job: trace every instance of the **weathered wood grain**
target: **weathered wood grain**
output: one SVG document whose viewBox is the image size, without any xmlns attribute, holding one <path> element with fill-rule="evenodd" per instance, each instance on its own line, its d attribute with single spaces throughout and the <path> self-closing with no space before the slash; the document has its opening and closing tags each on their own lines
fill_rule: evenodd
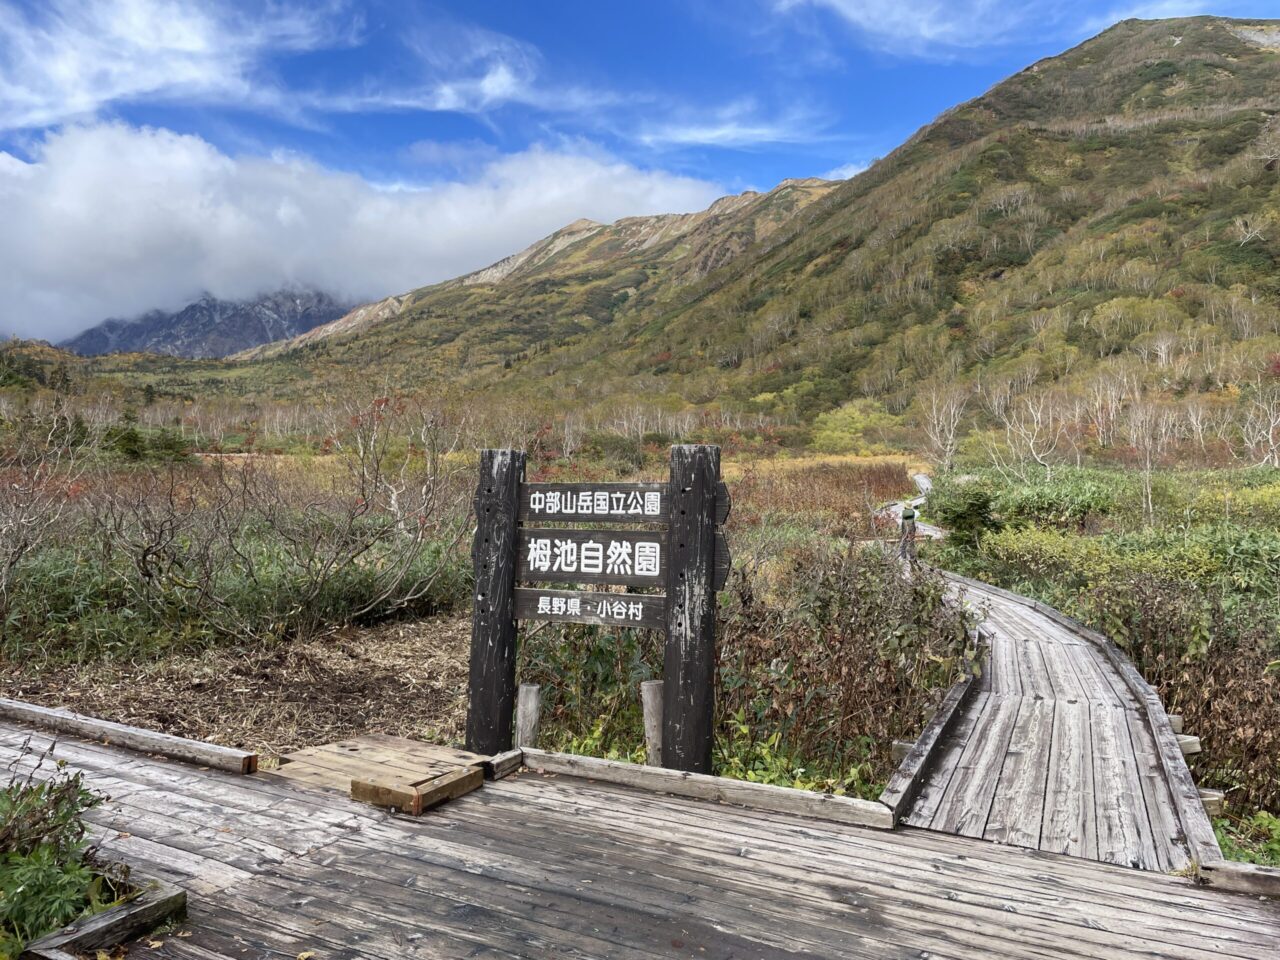
<svg viewBox="0 0 1280 960">
<path fill-rule="evenodd" d="M 525 750 L 524 755 L 525 764 L 535 771 L 565 774 L 680 796 L 719 801 L 753 808 L 795 813 L 820 819 L 887 829 L 894 827 L 890 811 L 877 802 L 737 780 L 685 771 L 671 770 L 567 754 Z"/>
<path fill-rule="evenodd" d="M 486 450 L 481 452 L 479 477 L 474 506 L 477 522 L 472 552 L 475 574 L 466 748 L 480 754 L 494 754 L 512 748 L 512 723 L 515 699 L 516 629 L 514 602 L 518 493 L 525 471 L 525 453 L 512 450 Z"/>
<path fill-rule="evenodd" d="M 216 745 L 86 716 L 63 708 L 50 708 L 0 697 L 0 717 L 37 728 L 89 739 L 101 740 L 141 752 L 163 756 L 189 763 L 242 774 L 251 773 L 257 769 L 258 758 L 256 753 Z"/>
<path fill-rule="evenodd" d="M 520 749 L 536 747 L 541 717 L 541 705 L 540 686 L 535 684 L 519 684 L 516 718 L 516 735 L 515 746 Z"/>
<path fill-rule="evenodd" d="M 673 769 L 706 773 L 711 770 L 713 735 L 713 699 L 715 656 L 716 595 L 714 587 L 716 542 L 717 491 L 720 483 L 720 448 L 696 444 L 672 446 L 670 467 L 671 521 L 668 531 L 669 560 L 666 579 L 667 631 L 664 656 L 663 763 Z"/>
<path fill-rule="evenodd" d="M 650 680 L 641 682 L 642 713 L 646 748 L 646 761 L 649 766 L 662 767 L 662 726 L 663 688 L 664 684 L 662 680 Z"/>
<path fill-rule="evenodd" d="M 161 936 L 162 946 L 130 950 L 159 960 L 293 957 L 310 952 L 337 960 L 473 957 L 651 958 L 668 956 L 878 958 L 948 957 L 957 960 L 1150 960 L 1271 959 L 1280 931 L 1280 905 L 1176 878 L 930 832 L 876 830 L 789 813 L 713 802 L 564 775 L 520 773 L 466 795 L 419 819 L 398 818 L 335 794 L 319 793 L 260 776 L 242 777 L 165 763 L 94 743 L 66 742 L 58 751 L 97 788 L 127 799 L 89 811 L 94 826 L 107 841 L 104 851 L 146 871 L 193 884 L 186 936 Z M 17 746 L 0 738 L 0 764 L 16 760 Z M 269 837 L 275 845 L 254 846 L 254 838 Z"/>
<path fill-rule="evenodd" d="M 891 810 L 895 823 L 902 818 L 918 796 L 926 778 L 942 749 L 944 737 L 954 728 L 956 719 L 969 703 L 977 686 L 976 677 L 968 676 L 953 685 L 916 741 L 908 747 L 905 755 L 892 775 L 879 799 Z"/>
</svg>

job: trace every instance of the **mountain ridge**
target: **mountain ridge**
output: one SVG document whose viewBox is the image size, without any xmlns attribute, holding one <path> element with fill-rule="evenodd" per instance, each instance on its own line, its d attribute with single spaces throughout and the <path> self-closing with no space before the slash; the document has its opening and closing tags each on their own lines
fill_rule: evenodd
<svg viewBox="0 0 1280 960">
<path fill-rule="evenodd" d="M 943 114 L 856 177 L 817 188 L 787 181 L 768 193 L 726 198 L 697 214 L 625 219 L 609 226 L 578 222 L 481 271 L 371 304 L 316 334 L 214 365 L 164 364 L 150 368 L 156 387 L 193 395 L 233 381 L 241 398 L 286 399 L 358 389 L 375 370 L 384 389 L 458 394 L 472 405 L 546 419 L 572 411 L 603 418 L 618 407 L 697 411 L 783 425 L 864 422 L 888 429 L 926 417 L 922 398 L 951 387 L 968 391 L 970 415 L 994 424 L 1023 398 L 1046 392 L 1086 406 L 1113 392 L 1225 409 L 1247 397 L 1280 350 L 1280 53 L 1269 44 L 1280 22 L 1197 18 L 1124 22 L 1054 57 L 1045 58 Z"/>
<path fill-rule="evenodd" d="M 221 358 L 260 344 L 291 337 L 341 316 L 352 308 L 350 303 L 316 290 L 283 288 L 251 299 L 230 301 L 205 294 L 176 311 L 153 310 L 132 319 L 110 318 L 59 344 L 74 353 L 91 356 L 113 353 L 147 352 L 192 359 Z"/>
</svg>

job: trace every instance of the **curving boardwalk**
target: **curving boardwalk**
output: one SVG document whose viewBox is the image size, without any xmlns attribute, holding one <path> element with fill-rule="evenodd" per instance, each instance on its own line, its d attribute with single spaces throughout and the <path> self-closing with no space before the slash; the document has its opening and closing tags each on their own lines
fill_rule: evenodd
<svg viewBox="0 0 1280 960">
<path fill-rule="evenodd" d="M 1193 858 L 1149 718 L 1119 670 L 1096 645 L 1035 610 L 975 587 L 966 587 L 969 597 L 990 606 L 985 625 L 990 642 L 987 666 L 941 747 L 905 822 L 923 828 L 1153 870 L 1168 871 L 1184 869 Z"/>
<path fill-rule="evenodd" d="M 985 584 L 948 574 L 958 584 L 958 596 L 986 612 L 981 632 L 987 643 L 982 675 L 954 691 L 882 797 L 906 824 L 930 830 L 1162 872 L 1223 859 L 1160 699 L 1120 652 L 1103 637 L 1040 604 Z M 928 492 L 927 478 L 915 478 L 923 494 Z"/>
</svg>

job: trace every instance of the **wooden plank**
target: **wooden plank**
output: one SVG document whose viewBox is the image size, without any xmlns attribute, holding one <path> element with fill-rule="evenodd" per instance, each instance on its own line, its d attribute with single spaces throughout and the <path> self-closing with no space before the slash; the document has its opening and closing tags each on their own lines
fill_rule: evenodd
<svg viewBox="0 0 1280 960">
<path fill-rule="evenodd" d="M 993 696 L 989 699 L 987 708 L 976 725 L 958 765 L 950 788 L 933 822 L 933 828 L 950 833 L 979 838 L 985 831 L 998 781 L 998 777 L 1024 698 Z"/>
<path fill-rule="evenodd" d="M 679 796 L 718 801 L 758 809 L 797 814 L 814 818 L 888 829 L 894 826 L 890 810 L 877 802 L 711 776 L 694 772 L 671 770 L 538 750 L 525 750 L 525 764 L 536 771 L 565 774 Z"/>
<path fill-rule="evenodd" d="M 1224 860 L 1199 864 L 1199 876 L 1208 885 L 1219 889 L 1280 900 L 1280 868 Z"/>
<path fill-rule="evenodd" d="M 523 521 L 629 521 L 653 523 L 666 523 L 669 517 L 670 501 L 668 484 L 659 482 L 625 483 L 567 482 L 563 483 L 523 483 L 520 488 L 519 518 Z"/>
<path fill-rule="evenodd" d="M 667 620 L 664 652 L 663 763 L 673 769 L 709 773 L 712 767 L 716 613 L 715 568 L 717 491 L 720 483 L 720 448 L 706 445 L 673 445 L 670 457 L 671 522 L 669 528 L 669 562 L 666 572 Z"/>
<path fill-rule="evenodd" d="M 351 799 L 379 806 L 395 808 L 408 815 L 417 816 L 433 807 L 479 788 L 484 782 L 484 770 L 479 766 L 456 769 L 415 782 L 404 778 L 388 778 L 372 779 L 353 777 L 349 784 Z"/>
<path fill-rule="evenodd" d="M 620 593 L 601 591 L 578 591 L 517 587 L 515 591 L 515 607 L 517 619 L 569 622 L 638 629 L 664 630 L 666 619 L 666 596 L 659 594 Z"/>
<path fill-rule="evenodd" d="M 1093 739 L 1095 814 L 1098 827 L 1098 857 L 1104 861 L 1145 869 L 1158 869 L 1158 859 L 1138 777 L 1127 725 L 1127 712 L 1095 703 L 1090 705 L 1090 716 Z"/>
<path fill-rule="evenodd" d="M 110 908 L 29 943 L 21 954 L 24 960 L 55 960 L 59 957 L 74 956 L 82 951 L 113 947 L 151 930 L 163 922 L 183 915 L 187 902 L 187 891 L 164 881 L 140 876 L 130 876 L 129 883 L 136 890 L 142 890 L 133 900 Z"/>
<path fill-rule="evenodd" d="M 90 717 L 62 708 L 50 708 L 0 697 L 0 716 L 18 722 L 68 735 L 104 741 L 133 750 L 167 757 L 171 759 L 239 774 L 253 773 L 257 768 L 258 757 L 255 753 L 197 741 Z"/>
<path fill-rule="evenodd" d="M 1050 751 L 1052 759 L 1047 771 L 1045 810 L 1039 848 L 1051 852 L 1092 859 L 1097 857 L 1097 835 L 1089 702 L 1060 700 L 1054 702 L 1054 726 Z"/>
<path fill-rule="evenodd" d="M 462 796 L 483 786 L 484 776 L 482 767 L 469 767 L 456 770 L 417 785 L 424 811 L 452 799 Z"/>
<path fill-rule="evenodd" d="M 959 681 L 950 688 L 932 717 L 891 776 L 879 800 L 892 811 L 895 823 L 906 815 L 941 755 L 944 738 L 955 728 L 957 717 L 968 707 L 976 688 L 976 679 L 971 676 Z"/>
<path fill-rule="evenodd" d="M 518 748 L 492 756 L 482 764 L 486 778 L 492 780 L 500 780 L 520 769 L 523 764 L 523 751 Z"/>
<path fill-rule="evenodd" d="M 473 765 L 480 764 L 488 760 L 489 756 L 454 747 L 382 733 L 367 733 L 354 738 L 354 742 L 381 745 L 403 756 L 423 760 L 430 763 L 451 763 L 457 765 Z"/>
<path fill-rule="evenodd" d="M 931 765 L 932 769 L 924 777 L 916 798 L 900 818 L 904 823 L 923 828 L 931 828 L 934 820 L 947 798 L 948 791 L 955 778 L 962 757 L 969 744 L 974 728 L 989 706 L 992 695 L 986 692 L 975 692 L 969 699 L 964 710 L 958 711 L 954 727 L 943 736 L 938 757 Z"/>
<path fill-rule="evenodd" d="M 486 450 L 481 453 L 479 479 L 474 506 L 477 522 L 473 543 L 474 582 L 473 617 L 469 677 L 469 704 L 466 735 L 466 748 L 479 754 L 494 754 L 511 748 L 516 684 L 516 623 L 514 614 L 515 560 L 514 552 L 517 538 L 518 491 L 525 471 L 525 453 L 512 450 Z"/>
<path fill-rule="evenodd" d="M 1184 869 L 1189 863 L 1189 855 L 1169 789 L 1159 762 L 1153 738 L 1144 716 L 1135 711 L 1126 711 L 1126 718 L 1143 799 L 1152 833 L 1158 868 L 1166 872 Z"/>
<path fill-rule="evenodd" d="M 639 587 L 656 587 L 663 585 L 667 564 L 667 532 L 652 530 L 594 530 L 535 528 L 521 528 L 516 537 L 516 578 L 521 581 L 535 583 L 577 583 Z"/>
<path fill-rule="evenodd" d="M 1024 698 L 1000 769 L 989 815 L 983 833 L 983 838 L 991 841 L 1039 849 L 1045 812 L 1048 771 L 1052 755 L 1052 736 L 1055 713 L 1053 700 Z"/>
</svg>

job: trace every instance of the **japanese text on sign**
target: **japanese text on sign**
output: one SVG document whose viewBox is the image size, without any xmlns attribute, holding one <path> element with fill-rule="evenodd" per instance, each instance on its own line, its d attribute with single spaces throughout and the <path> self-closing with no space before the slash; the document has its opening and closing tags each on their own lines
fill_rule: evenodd
<svg viewBox="0 0 1280 960">
<path fill-rule="evenodd" d="M 530 536 L 527 542 L 527 566 L 532 571 L 541 573 L 590 574 L 604 574 L 621 576 L 658 577 L 660 573 L 661 543 L 657 541 L 637 541 L 610 540 L 606 542 L 592 539 L 582 542 L 550 536 Z"/>
<path fill-rule="evenodd" d="M 583 516 L 628 514 L 640 517 L 661 517 L 661 496 L 657 491 L 629 492 L 601 490 L 565 491 L 534 491 L 529 496 L 529 511 L 531 515 L 555 515 L 574 514 Z"/>
</svg>

